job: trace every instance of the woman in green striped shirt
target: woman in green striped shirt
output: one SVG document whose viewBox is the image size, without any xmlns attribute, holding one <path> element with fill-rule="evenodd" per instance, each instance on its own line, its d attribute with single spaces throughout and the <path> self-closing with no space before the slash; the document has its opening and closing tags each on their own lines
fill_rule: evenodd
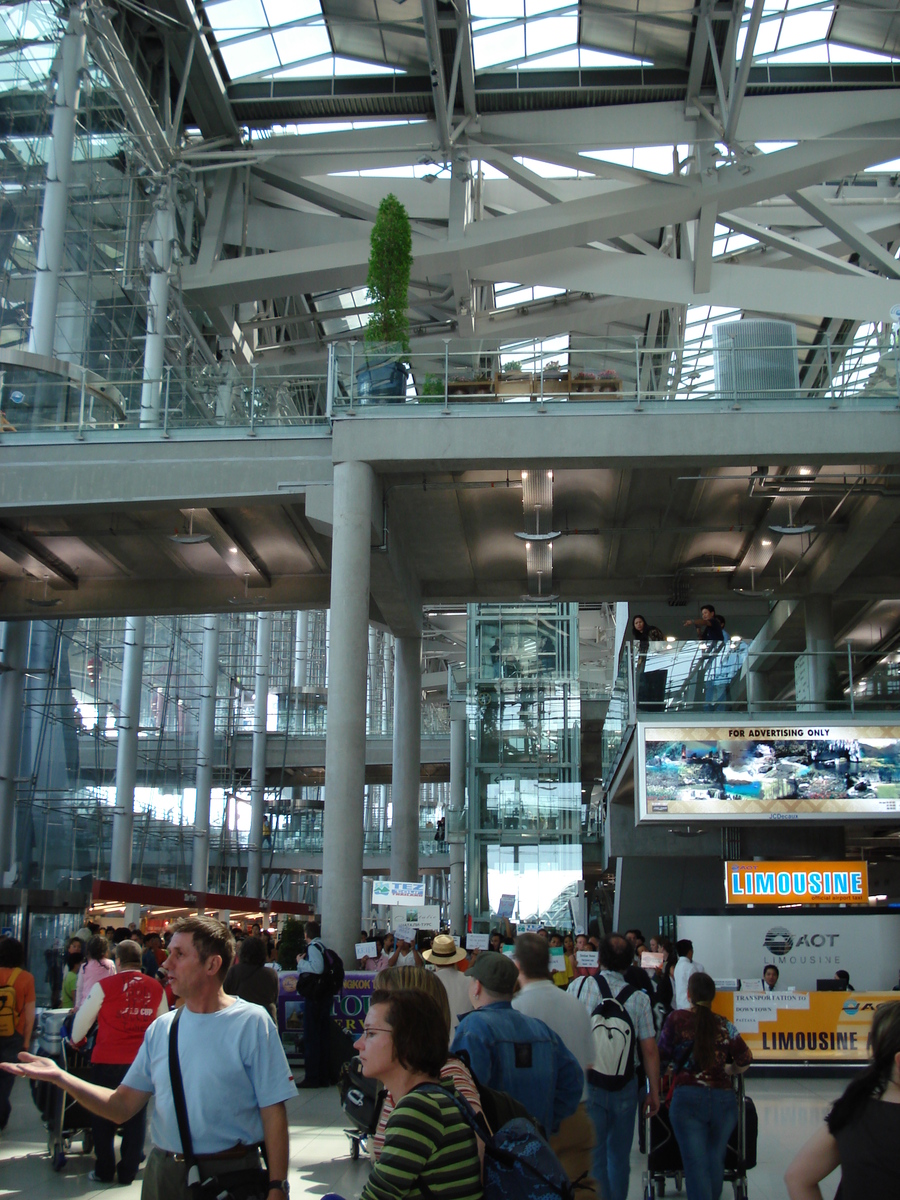
<svg viewBox="0 0 900 1200">
<path fill-rule="evenodd" d="M 408 990 L 389 992 L 374 991 L 362 1034 L 356 1044 L 365 1076 L 379 1078 L 391 1093 L 396 1104 L 385 1129 L 384 1147 L 359 1200 L 418 1200 L 432 1194 L 444 1200 L 482 1200 L 481 1173 L 476 1138 L 451 1097 L 452 1088 L 440 1083 L 440 1074 L 448 1055 L 448 1032 L 437 1002 L 425 992 Z"/>
</svg>

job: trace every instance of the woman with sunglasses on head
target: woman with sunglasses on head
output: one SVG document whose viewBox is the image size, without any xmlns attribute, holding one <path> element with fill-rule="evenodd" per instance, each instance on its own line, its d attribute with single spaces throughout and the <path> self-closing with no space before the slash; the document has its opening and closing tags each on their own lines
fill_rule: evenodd
<svg viewBox="0 0 900 1200">
<path fill-rule="evenodd" d="M 876 1010 L 868 1041 L 870 1060 L 868 1068 L 849 1085 L 825 1118 L 825 1124 L 800 1150 L 784 1176 L 790 1200 L 823 1200 L 819 1183 L 840 1166 L 842 1174 L 839 1192 L 842 1200 L 873 1200 L 900 1195 L 900 1159 L 897 1148 L 900 1138 L 900 1001 L 882 1005 Z"/>
<path fill-rule="evenodd" d="M 481 1171 L 475 1136 L 453 1099 L 453 1085 L 440 1079 L 448 1055 L 449 1035 L 447 1024 L 435 998 L 420 990 L 374 991 L 361 1036 L 355 1044 L 365 1077 L 380 1079 L 392 1095 L 395 1107 L 386 1124 L 383 1149 L 361 1194 L 360 1200 L 416 1200 L 431 1195 L 441 1196 L 441 1200 L 482 1200 Z"/>
</svg>

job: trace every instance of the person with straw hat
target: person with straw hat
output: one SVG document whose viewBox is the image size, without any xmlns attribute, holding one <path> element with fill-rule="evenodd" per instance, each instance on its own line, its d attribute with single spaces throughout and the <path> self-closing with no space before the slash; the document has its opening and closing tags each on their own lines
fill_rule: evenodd
<svg viewBox="0 0 900 1200">
<path fill-rule="evenodd" d="M 466 951 L 457 945 L 455 939 L 450 935 L 438 933 L 433 940 L 431 948 L 423 952 L 422 958 L 433 968 L 439 980 L 447 992 L 451 1016 L 451 1040 L 459 1022 L 459 1017 L 473 1010 L 469 994 L 468 980 L 459 972 L 458 964 L 466 958 Z"/>
</svg>

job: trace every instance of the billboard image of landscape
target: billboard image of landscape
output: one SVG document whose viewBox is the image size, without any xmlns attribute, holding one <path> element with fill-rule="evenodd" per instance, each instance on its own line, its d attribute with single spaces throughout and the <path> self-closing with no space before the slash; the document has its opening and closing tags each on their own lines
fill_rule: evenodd
<svg viewBox="0 0 900 1200">
<path fill-rule="evenodd" d="M 645 725 L 639 727 L 638 815 L 641 821 L 694 820 L 699 818 L 799 820 L 804 819 L 867 818 L 900 813 L 900 727 L 824 726 L 786 727 L 706 724 L 689 726 Z"/>
</svg>

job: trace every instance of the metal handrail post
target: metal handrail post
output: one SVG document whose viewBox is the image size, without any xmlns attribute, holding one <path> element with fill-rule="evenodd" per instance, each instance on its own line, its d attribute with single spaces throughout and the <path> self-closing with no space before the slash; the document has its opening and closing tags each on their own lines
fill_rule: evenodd
<svg viewBox="0 0 900 1200">
<path fill-rule="evenodd" d="M 636 406 L 635 411 L 642 411 L 641 394 L 641 380 L 640 351 L 639 339 L 636 335 L 634 338 L 635 344 L 636 385 Z"/>
<path fill-rule="evenodd" d="M 444 362 L 444 412 L 449 413 L 449 339 L 444 338 L 445 349 Z"/>
<path fill-rule="evenodd" d="M 80 394 L 79 422 L 77 436 L 78 440 L 84 440 L 84 421 L 85 399 L 86 375 L 86 369 L 82 366 Z"/>
<path fill-rule="evenodd" d="M 251 385 L 250 408 L 250 423 L 248 432 L 248 436 L 256 437 L 255 428 L 256 392 L 256 364 L 254 363 L 251 368 Z"/>
<path fill-rule="evenodd" d="M 165 368 L 166 372 L 163 431 L 162 436 L 167 439 L 169 437 L 168 428 L 169 404 L 170 394 L 171 364 L 166 364 Z"/>
<path fill-rule="evenodd" d="M 332 422 L 335 385 L 336 357 L 335 350 L 335 345 L 332 341 L 328 346 L 326 389 L 326 419 L 330 422 Z"/>
<path fill-rule="evenodd" d="M 735 350 L 734 338 L 730 338 L 731 364 L 732 386 L 732 408 L 735 412 L 741 408 L 737 401 L 736 377 Z"/>
<path fill-rule="evenodd" d="M 826 346 L 828 373 L 828 391 L 831 392 L 831 408 L 838 408 L 837 401 L 833 390 L 834 374 L 832 344 L 830 338 L 830 334 L 826 332 L 825 336 L 826 340 Z"/>
<path fill-rule="evenodd" d="M 850 703 L 851 715 L 855 715 L 854 685 L 852 659 L 852 651 L 851 644 L 848 639 L 847 646 L 848 670 L 850 693 Z"/>
<path fill-rule="evenodd" d="M 350 339 L 350 370 L 349 393 L 349 413 L 353 414 L 353 395 L 355 375 L 355 369 L 354 364 L 356 339 Z"/>
</svg>

